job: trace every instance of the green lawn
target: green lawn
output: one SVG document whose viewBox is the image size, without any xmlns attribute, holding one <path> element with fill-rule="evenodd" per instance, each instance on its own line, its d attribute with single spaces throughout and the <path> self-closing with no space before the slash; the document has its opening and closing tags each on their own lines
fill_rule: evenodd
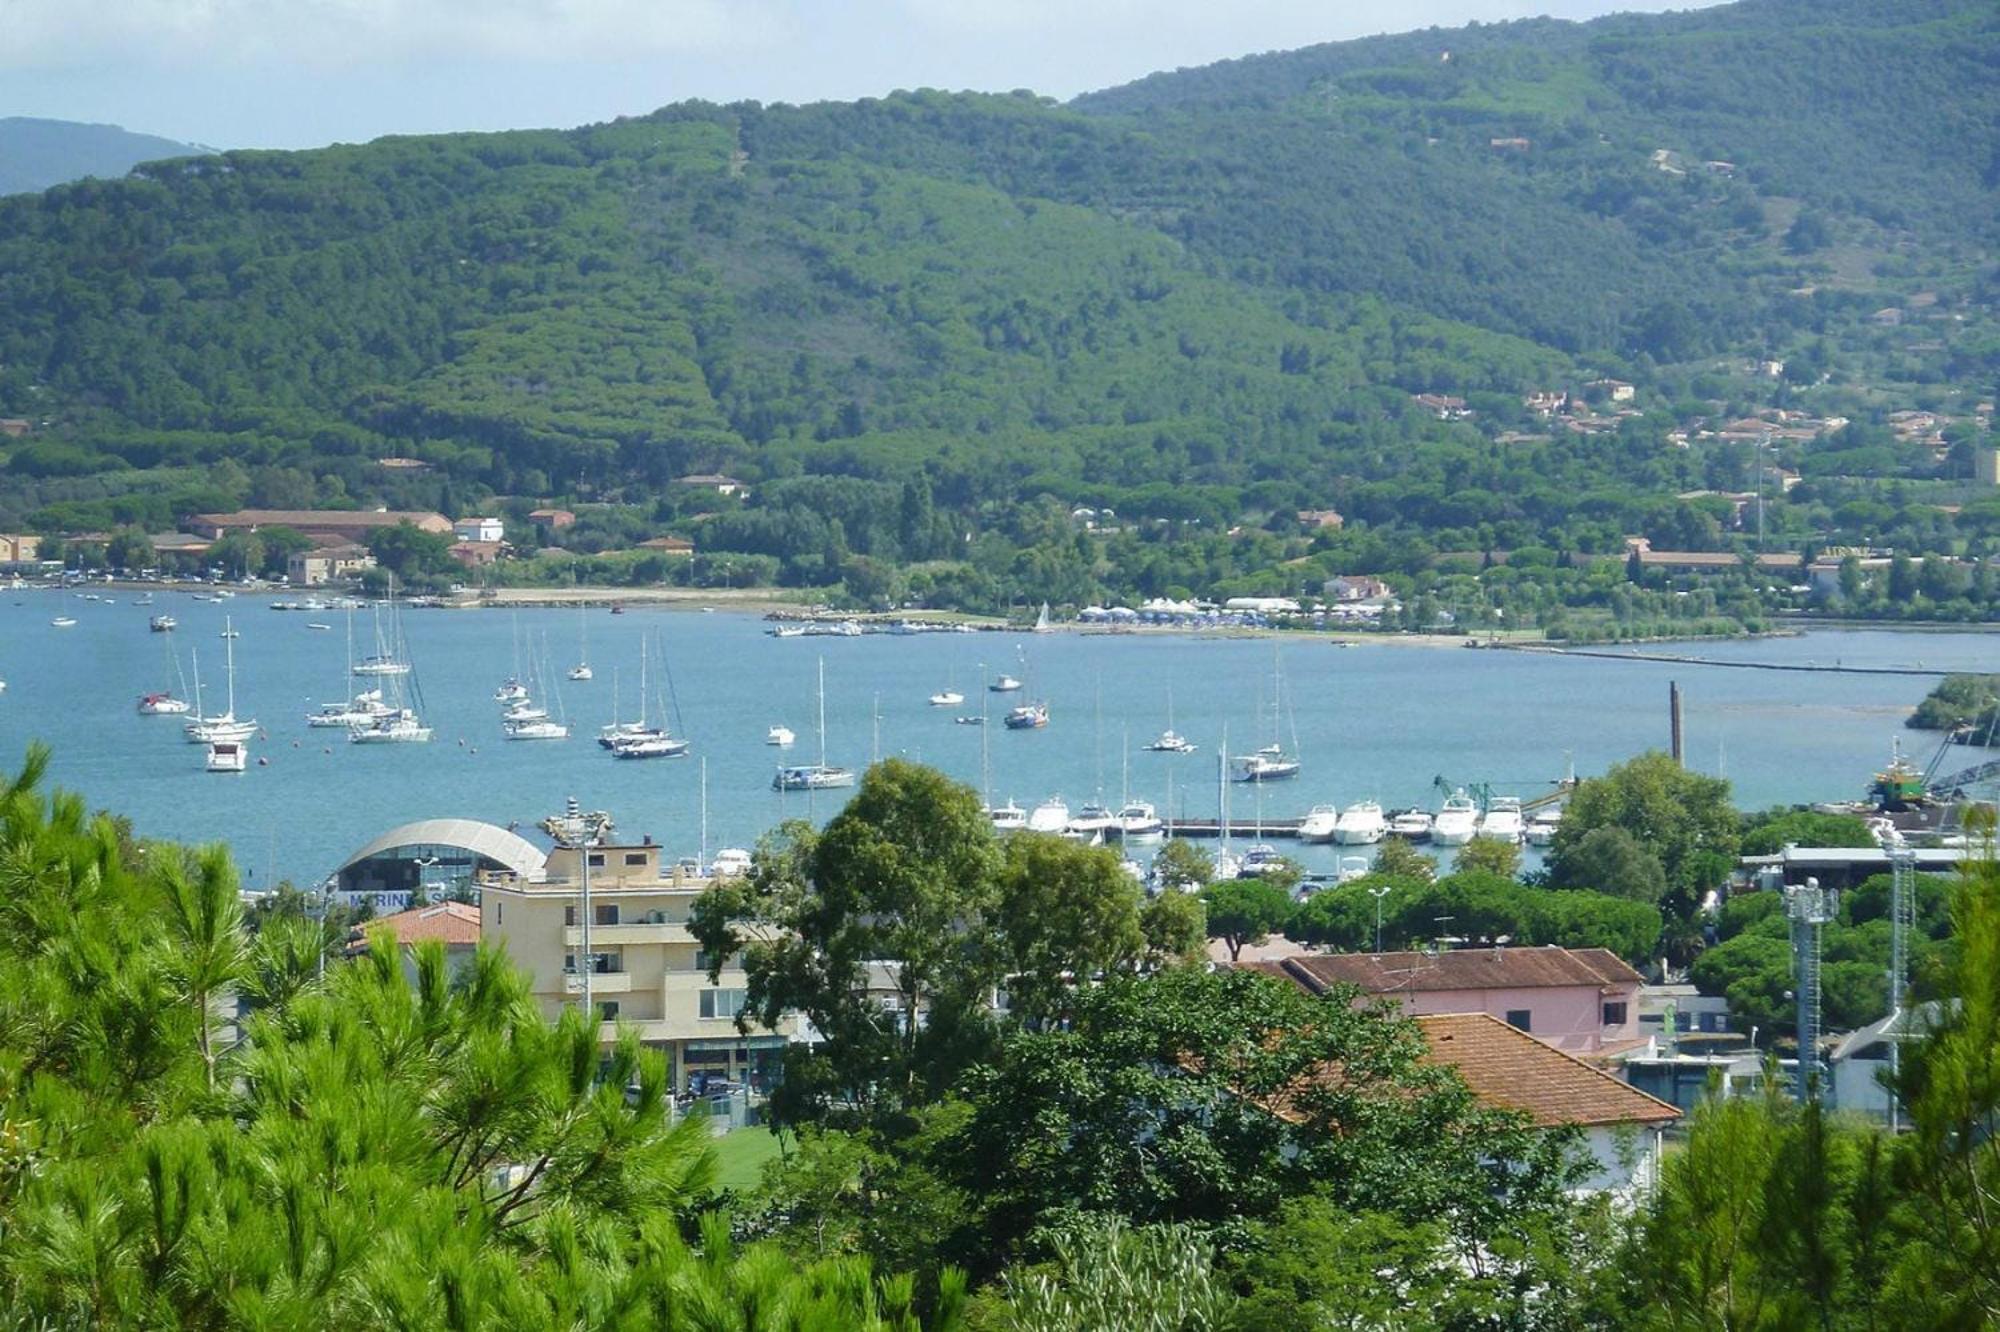
<svg viewBox="0 0 2000 1332">
<path fill-rule="evenodd" d="M 717 1160 L 717 1188 L 746 1192 L 758 1184 L 764 1162 L 781 1154 L 779 1138 L 762 1125 L 735 1130 L 715 1140 L 713 1144 Z"/>
</svg>

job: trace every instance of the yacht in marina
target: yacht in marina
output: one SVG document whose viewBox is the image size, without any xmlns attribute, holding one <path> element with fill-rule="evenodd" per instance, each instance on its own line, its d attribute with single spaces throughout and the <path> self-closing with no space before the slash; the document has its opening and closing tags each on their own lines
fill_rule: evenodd
<svg viewBox="0 0 2000 1332">
<path fill-rule="evenodd" d="M 1285 858 L 1273 845 L 1258 842 L 1246 850 L 1237 865 L 1236 878 L 1256 878 L 1274 872 L 1283 866 Z"/>
<path fill-rule="evenodd" d="M 1100 840 L 1107 834 L 1119 828 L 1118 818 L 1101 800 L 1093 800 L 1083 804 L 1068 821 L 1067 832 L 1075 836 L 1088 840 Z"/>
<path fill-rule="evenodd" d="M 1317 804 L 1311 808 L 1300 824 L 1298 835 L 1302 842 L 1323 844 L 1333 841 L 1340 814 L 1339 807 L 1329 804 Z"/>
<path fill-rule="evenodd" d="M 1027 816 L 1026 826 L 1029 831 L 1049 833 L 1061 833 L 1070 825 L 1070 809 L 1061 796 L 1057 795 L 1040 802 Z"/>
<path fill-rule="evenodd" d="M 988 814 L 995 831 L 1013 831 L 1025 829 L 1028 825 L 1028 812 L 1010 799 L 1005 805 L 989 807 Z"/>
<path fill-rule="evenodd" d="M 1561 825 L 1562 811 L 1561 806 L 1553 806 L 1535 812 L 1526 824 L 1524 831 L 1525 840 L 1531 845 L 1545 847 L 1552 844 Z"/>
<path fill-rule="evenodd" d="M 1362 856 L 1344 856 L 1339 859 L 1336 869 L 1335 880 L 1336 885 L 1345 885 L 1366 877 L 1371 871 L 1371 865 L 1368 859 Z"/>
<path fill-rule="evenodd" d="M 719 878 L 743 877 L 748 875 L 753 867 L 753 857 L 749 851 L 741 848 L 725 848 L 718 851 L 710 864 L 709 872 L 712 877 Z"/>
<path fill-rule="evenodd" d="M 1346 808 L 1339 817 L 1333 840 L 1341 845 L 1372 845 L 1382 840 L 1389 828 L 1380 803 L 1372 799 L 1358 802 Z"/>
<path fill-rule="evenodd" d="M 1464 788 L 1459 788 L 1445 800 L 1432 822 L 1431 839 L 1435 845 L 1450 847 L 1461 846 L 1471 841 L 1478 829 L 1479 817 L 1478 806 Z"/>
<path fill-rule="evenodd" d="M 1476 834 L 1479 838 L 1518 844 L 1522 839 L 1524 828 L 1520 800 L 1514 797 L 1493 797 L 1489 803 L 1486 812 L 1479 822 Z"/>
<path fill-rule="evenodd" d="M 1412 841 L 1425 841 L 1431 839 L 1433 822 L 1432 817 L 1428 812 L 1418 809 L 1411 809 L 1396 814 L 1390 819 L 1389 831 L 1391 835 Z"/>
<path fill-rule="evenodd" d="M 1163 823 L 1154 805 L 1145 801 L 1127 801 L 1116 813 L 1117 830 L 1122 840 L 1131 843 L 1157 842 L 1163 839 Z"/>
<path fill-rule="evenodd" d="M 791 765 L 779 767 L 773 777 L 772 788 L 782 792 L 848 788 L 855 785 L 856 775 L 850 768 L 827 764 L 826 759 L 825 704 L 824 693 L 824 657 L 818 661 L 817 674 L 818 733 L 819 762 L 808 765 Z"/>
</svg>

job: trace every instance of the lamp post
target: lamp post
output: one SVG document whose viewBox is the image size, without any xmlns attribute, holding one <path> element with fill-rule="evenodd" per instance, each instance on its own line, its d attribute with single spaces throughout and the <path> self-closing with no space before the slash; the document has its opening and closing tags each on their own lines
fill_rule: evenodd
<svg viewBox="0 0 2000 1332">
<path fill-rule="evenodd" d="M 1375 901 L 1375 944 L 1374 951 L 1378 956 L 1382 951 L 1382 905 L 1384 899 L 1393 888 L 1387 883 L 1367 889 Z"/>
<path fill-rule="evenodd" d="M 592 916 L 590 869 L 590 847 L 600 844 L 613 825 L 610 815 L 603 811 L 583 812 L 574 796 L 567 799 L 564 813 L 543 818 L 539 827 L 559 846 L 576 850 L 579 856 L 581 901 L 580 926 L 580 965 L 582 1005 L 588 1021 L 595 1022 L 595 1010 L 592 995 L 591 973 L 594 966 L 590 935 Z"/>
</svg>

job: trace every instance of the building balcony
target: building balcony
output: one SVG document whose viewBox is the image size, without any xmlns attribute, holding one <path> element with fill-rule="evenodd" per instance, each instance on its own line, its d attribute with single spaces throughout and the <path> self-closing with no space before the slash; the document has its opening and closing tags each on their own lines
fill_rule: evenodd
<svg viewBox="0 0 2000 1332">
<path fill-rule="evenodd" d="M 593 925 L 590 929 L 592 949 L 616 947 L 622 945 L 664 944 L 696 945 L 697 941 L 684 923 L 626 923 L 613 925 Z M 579 947 L 582 943 L 582 926 L 564 927 L 564 942 L 567 947 Z"/>
<path fill-rule="evenodd" d="M 633 987 L 631 973 L 622 972 L 593 972 L 590 977 L 593 998 L 612 994 L 629 993 Z M 583 977 L 578 973 L 566 972 L 564 976 L 565 989 L 569 994 L 580 995 L 583 989 Z"/>
</svg>

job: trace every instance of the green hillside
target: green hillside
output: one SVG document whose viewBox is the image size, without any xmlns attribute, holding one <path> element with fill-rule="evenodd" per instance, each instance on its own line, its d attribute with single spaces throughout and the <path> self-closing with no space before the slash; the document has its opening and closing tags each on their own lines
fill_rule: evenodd
<svg viewBox="0 0 2000 1332">
<path fill-rule="evenodd" d="M 1500 25 L 1345 43 L 1156 77 L 1076 101 L 923 93 L 812 107 L 690 104 L 579 131 L 399 138 L 303 153 L 225 153 L 0 202 L 0 413 L 34 425 L 0 447 L 0 527 L 166 526 L 190 508 L 239 504 L 596 502 L 590 545 L 701 525 L 701 547 L 772 559 L 749 576 L 827 584 L 853 556 L 977 565 L 937 574 L 973 603 L 1060 583 L 1079 597 L 1310 576 L 1335 563 L 1421 567 L 1428 549 L 1612 550 L 1630 530 L 1712 545 L 1715 522 L 1673 496 L 1746 484 L 1742 447 L 1664 448 L 1675 417 L 1787 401 L 1862 421 L 1821 459 L 1785 460 L 1828 480 L 1771 521 L 1789 540 L 1852 534 L 1851 472 L 1898 484 L 1946 476 L 1886 449 L 1867 413 L 1991 389 L 2000 372 L 1993 251 L 2000 180 L 2000 18 L 1985 4 L 1750 1 L 1691 14 Z M 1655 407 L 1605 440 L 1506 440 L 1524 392 L 1608 375 L 1639 383 Z M 1058 536 L 1041 498 L 1173 522 L 1153 577 L 1132 578 L 1133 551 Z M 749 508 L 698 518 L 663 482 L 717 469 L 757 482 Z M 1290 527 L 1292 509 L 1336 505 L 1372 530 L 1307 545 Z M 1467 396 L 1478 420 L 1442 421 L 1409 401 L 1419 391 Z M 1885 332 L 1870 315 L 1922 294 L 1926 328 Z M 1763 385 L 1728 367 L 1776 355 L 1795 368 Z M 1220 530 L 1247 520 L 1271 533 L 1264 545 L 1217 547 Z M 1909 528 L 1901 491 L 1864 536 Z M 433 464 L 415 477 L 375 466 L 387 454 Z M 1962 532 L 1922 531 L 1947 552 Z"/>
<path fill-rule="evenodd" d="M 114 178 L 123 175 L 142 162 L 207 153 L 207 149 L 151 135 L 130 132 L 117 126 L 25 117 L 0 117 L 0 195 L 38 191 L 86 177 Z"/>
</svg>

